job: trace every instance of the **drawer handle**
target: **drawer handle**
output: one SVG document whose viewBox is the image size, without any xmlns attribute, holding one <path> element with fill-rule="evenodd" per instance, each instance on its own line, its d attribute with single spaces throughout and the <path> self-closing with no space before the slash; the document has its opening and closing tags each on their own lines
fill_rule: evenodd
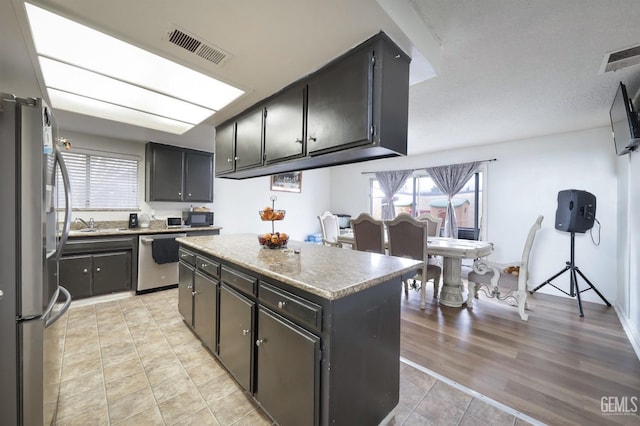
<svg viewBox="0 0 640 426">
<path fill-rule="evenodd" d="M 250 334 L 251 330 L 249 329 L 243 329 L 242 332 L 243 336 L 245 336 L 249 334 Z"/>
<path fill-rule="evenodd" d="M 266 339 L 259 339 L 257 340 L 256 341 L 256 346 L 260 346 L 264 343 L 266 343 Z"/>
<path fill-rule="evenodd" d="M 285 307 L 286 303 L 286 301 L 279 301 L 277 305 L 279 309 L 283 309 Z"/>
<path fill-rule="evenodd" d="M 184 258 L 188 257 L 188 255 L 184 253 L 183 254 L 182 252 L 181 257 Z"/>
<path fill-rule="evenodd" d="M 203 269 L 207 267 L 208 265 L 206 263 L 202 263 L 201 265 L 201 269 L 202 267 Z"/>
</svg>

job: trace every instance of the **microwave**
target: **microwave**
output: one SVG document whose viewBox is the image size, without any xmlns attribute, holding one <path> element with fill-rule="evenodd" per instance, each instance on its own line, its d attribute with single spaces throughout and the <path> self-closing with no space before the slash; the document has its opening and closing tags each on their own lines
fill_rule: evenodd
<svg viewBox="0 0 640 426">
<path fill-rule="evenodd" d="M 214 212 L 187 211 L 183 211 L 182 217 L 183 219 L 184 225 L 193 227 L 200 226 L 212 226 L 214 219 Z"/>
</svg>

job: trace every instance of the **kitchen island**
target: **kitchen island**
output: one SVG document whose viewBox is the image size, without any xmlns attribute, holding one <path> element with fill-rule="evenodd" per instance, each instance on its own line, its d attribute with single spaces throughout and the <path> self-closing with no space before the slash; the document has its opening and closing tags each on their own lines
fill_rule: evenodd
<svg viewBox="0 0 640 426">
<path fill-rule="evenodd" d="M 253 399 L 280 425 L 376 425 L 386 418 L 399 402 L 400 302 L 402 278 L 414 274 L 423 262 L 375 254 L 290 241 L 287 249 L 266 249 L 259 245 L 256 234 L 187 237 L 176 239 L 180 244 L 179 310 L 185 321 Z"/>
</svg>

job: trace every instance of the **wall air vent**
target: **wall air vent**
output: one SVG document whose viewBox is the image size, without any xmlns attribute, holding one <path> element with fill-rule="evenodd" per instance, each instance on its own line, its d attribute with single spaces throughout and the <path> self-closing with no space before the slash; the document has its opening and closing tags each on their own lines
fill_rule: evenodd
<svg viewBox="0 0 640 426">
<path fill-rule="evenodd" d="M 163 40 L 167 41 L 188 51 L 202 58 L 219 66 L 223 66 L 232 56 L 231 54 L 209 42 L 174 25 L 165 34 Z"/>
<path fill-rule="evenodd" d="M 601 74 L 610 71 L 614 71 L 632 66 L 640 63 L 640 46 L 634 46 L 632 47 L 607 53 L 605 56 L 600 72 Z"/>
</svg>

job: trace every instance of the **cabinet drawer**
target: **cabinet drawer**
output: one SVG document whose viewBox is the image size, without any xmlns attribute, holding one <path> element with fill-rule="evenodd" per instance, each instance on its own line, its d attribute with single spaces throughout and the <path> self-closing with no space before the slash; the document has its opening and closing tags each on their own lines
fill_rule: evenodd
<svg viewBox="0 0 640 426">
<path fill-rule="evenodd" d="M 255 296 L 257 288 L 257 279 L 253 277 L 223 265 L 221 272 L 221 280 L 231 286 L 247 294 Z"/>
<path fill-rule="evenodd" d="M 209 275 L 215 277 L 220 277 L 220 264 L 208 258 L 198 255 L 196 259 L 196 265 L 197 269 L 207 273 Z"/>
<path fill-rule="evenodd" d="M 196 255 L 180 247 L 179 252 L 179 259 L 184 262 L 190 265 L 195 266 L 196 262 Z"/>
<path fill-rule="evenodd" d="M 285 316 L 298 321 L 311 328 L 320 331 L 322 318 L 322 308 L 319 306 L 303 299 L 286 291 L 275 287 L 261 281 L 260 284 L 259 299 L 261 303 L 269 307 L 275 311 Z"/>
</svg>

